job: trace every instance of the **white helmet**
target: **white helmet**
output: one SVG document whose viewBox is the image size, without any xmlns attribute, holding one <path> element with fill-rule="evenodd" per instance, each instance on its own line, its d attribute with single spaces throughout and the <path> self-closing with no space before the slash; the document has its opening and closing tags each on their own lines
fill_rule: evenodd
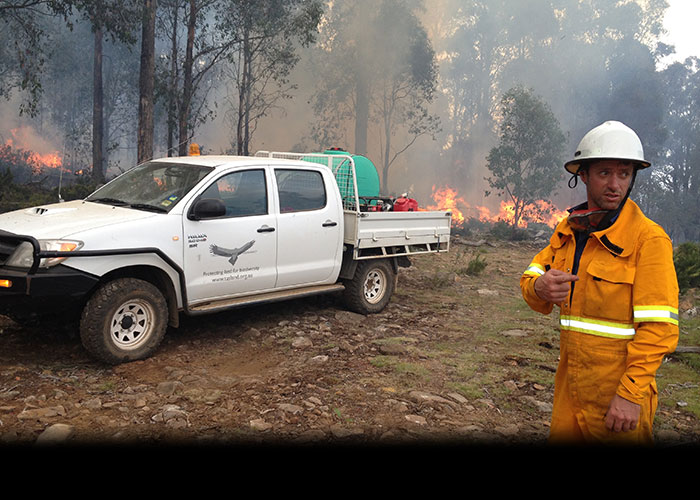
<svg viewBox="0 0 700 500">
<path fill-rule="evenodd" d="M 635 162 L 638 169 L 650 167 L 650 163 L 644 159 L 643 148 L 640 140 L 636 133 L 630 128 L 618 121 L 607 121 L 592 129 L 582 138 L 574 155 L 574 159 L 565 163 L 566 170 L 575 175 L 583 163 L 589 160 L 617 159 Z"/>
</svg>

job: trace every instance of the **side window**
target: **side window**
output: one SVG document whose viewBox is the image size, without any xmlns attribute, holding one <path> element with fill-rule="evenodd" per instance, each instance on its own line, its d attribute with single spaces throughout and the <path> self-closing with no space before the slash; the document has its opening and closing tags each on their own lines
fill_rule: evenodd
<svg viewBox="0 0 700 500">
<path fill-rule="evenodd" d="M 258 215 L 264 215 L 268 213 L 267 206 L 267 191 L 264 170 L 247 170 L 232 173 L 224 176 L 207 188 L 200 198 L 209 198 L 220 199 L 226 207 L 226 217 L 234 217 Z"/>
<path fill-rule="evenodd" d="M 279 195 L 281 213 L 315 210 L 320 209 L 326 206 L 326 191 L 322 176 L 320 172 L 308 170 L 276 169 L 275 172 Z"/>
</svg>

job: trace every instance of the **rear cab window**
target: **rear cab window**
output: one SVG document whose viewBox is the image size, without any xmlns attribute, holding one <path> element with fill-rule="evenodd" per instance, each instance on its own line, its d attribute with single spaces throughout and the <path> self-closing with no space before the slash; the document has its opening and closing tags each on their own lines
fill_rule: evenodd
<svg viewBox="0 0 700 500">
<path fill-rule="evenodd" d="M 321 173 L 314 170 L 293 169 L 277 168 L 275 172 L 279 199 L 280 213 L 287 213 L 318 210 L 324 208 L 327 203 L 327 196 L 325 184 Z"/>
</svg>

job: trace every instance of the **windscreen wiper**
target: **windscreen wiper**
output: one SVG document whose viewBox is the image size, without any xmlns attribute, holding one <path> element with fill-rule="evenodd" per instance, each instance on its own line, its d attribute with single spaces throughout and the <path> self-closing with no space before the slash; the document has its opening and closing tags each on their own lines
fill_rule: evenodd
<svg viewBox="0 0 700 500">
<path fill-rule="evenodd" d="M 154 211 L 163 213 L 167 213 L 166 209 L 162 207 L 154 205 L 142 203 L 133 203 L 128 206 L 131 208 L 146 210 Z"/>
<path fill-rule="evenodd" d="M 101 198 L 87 199 L 87 201 L 95 202 L 100 203 L 113 204 L 121 206 L 125 206 L 129 205 L 129 203 L 123 200 L 117 199 L 115 198 L 103 197 Z"/>
</svg>

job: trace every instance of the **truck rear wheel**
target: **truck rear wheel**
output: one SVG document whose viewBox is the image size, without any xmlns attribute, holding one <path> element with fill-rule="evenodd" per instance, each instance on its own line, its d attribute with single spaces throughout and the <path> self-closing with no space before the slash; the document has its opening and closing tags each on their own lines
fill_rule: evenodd
<svg viewBox="0 0 700 500">
<path fill-rule="evenodd" d="M 93 356 L 111 365 L 145 358 L 151 355 L 162 341 L 168 322 L 167 303 L 162 293 L 152 284 L 143 280 L 131 278 L 120 278 L 105 284 L 92 296 L 83 310 L 80 326 L 80 334 L 83 345 Z"/>
<path fill-rule="evenodd" d="M 393 268 L 387 260 L 380 259 L 364 260 L 359 263 L 352 279 L 345 282 L 344 298 L 346 305 L 350 310 L 363 314 L 377 313 L 383 310 L 388 303 L 394 291 L 396 276 Z"/>
</svg>

